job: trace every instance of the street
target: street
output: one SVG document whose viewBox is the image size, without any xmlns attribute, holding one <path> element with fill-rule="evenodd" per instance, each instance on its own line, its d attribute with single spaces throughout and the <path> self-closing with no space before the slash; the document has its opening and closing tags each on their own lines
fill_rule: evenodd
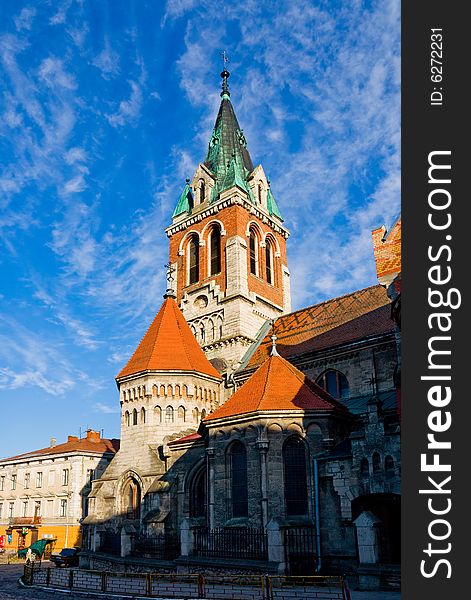
<svg viewBox="0 0 471 600">
<path fill-rule="evenodd" d="M 81 594 L 77 592 L 70 593 L 60 591 L 54 592 L 42 590 L 23 588 L 19 586 L 18 581 L 19 577 L 23 574 L 23 564 L 0 564 L 0 600 L 14 600 L 23 598 L 26 600 L 70 600 L 74 598 L 87 598 L 104 600 L 114 598 L 112 599 L 117 600 L 118 596 L 103 595 Z M 352 600 L 400 600 L 401 596 L 399 592 L 379 592 L 351 591 Z M 47 560 L 43 562 L 44 567 L 52 565 Z"/>
</svg>

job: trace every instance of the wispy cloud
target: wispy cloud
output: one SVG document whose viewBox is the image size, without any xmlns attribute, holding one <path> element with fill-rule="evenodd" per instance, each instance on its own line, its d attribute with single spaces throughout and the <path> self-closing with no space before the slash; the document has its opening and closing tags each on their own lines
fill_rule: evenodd
<svg viewBox="0 0 471 600">
<path fill-rule="evenodd" d="M 106 414 L 117 414 L 121 413 L 119 405 L 117 406 L 113 406 L 104 404 L 100 402 L 98 402 L 94 404 L 93 409 L 95 412 L 100 412 Z"/>
<path fill-rule="evenodd" d="M 18 16 L 14 18 L 15 26 L 18 31 L 24 29 L 29 30 L 31 29 L 33 20 L 36 14 L 36 9 L 33 7 L 24 7 L 21 11 Z"/>
<path fill-rule="evenodd" d="M 142 91 L 140 85 L 134 81 L 128 81 L 131 91 L 129 98 L 120 102 L 117 112 L 106 115 L 107 120 L 113 127 L 117 127 L 127 125 L 137 125 L 143 101 Z"/>
</svg>

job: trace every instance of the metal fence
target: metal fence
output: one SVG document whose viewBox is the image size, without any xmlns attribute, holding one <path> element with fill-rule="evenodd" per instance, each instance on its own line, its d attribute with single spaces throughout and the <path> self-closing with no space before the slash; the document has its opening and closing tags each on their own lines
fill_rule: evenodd
<svg viewBox="0 0 471 600">
<path fill-rule="evenodd" d="M 346 581 L 341 577 L 312 576 L 296 577 L 256 575 L 236 575 L 170 574 L 138 573 L 123 573 L 73 569 L 59 569 L 50 567 L 39 569 L 26 565 L 23 580 L 26 585 L 36 587 L 45 587 L 50 589 L 110 593 L 120 596 L 141 596 L 153 598 L 179 598 L 216 600 L 231 598 L 242 600 L 347 600 Z"/>
<path fill-rule="evenodd" d="M 131 555 L 138 557 L 147 557 L 162 560 L 172 560 L 180 556 L 180 548 L 181 546 L 179 534 L 164 532 L 166 533 L 157 534 L 151 537 L 139 536 L 133 536 L 131 543 Z"/>
<path fill-rule="evenodd" d="M 284 538 L 285 560 L 289 575 L 297 576 L 298 575 L 312 575 L 316 572 L 317 561 L 315 539 L 315 530 L 311 527 L 295 527 L 284 530 Z"/>
<path fill-rule="evenodd" d="M 267 533 L 261 529 L 249 528 L 218 528 L 214 529 L 202 528 L 197 528 L 193 530 L 194 535 L 193 556 L 261 560 L 268 560 Z"/>
</svg>

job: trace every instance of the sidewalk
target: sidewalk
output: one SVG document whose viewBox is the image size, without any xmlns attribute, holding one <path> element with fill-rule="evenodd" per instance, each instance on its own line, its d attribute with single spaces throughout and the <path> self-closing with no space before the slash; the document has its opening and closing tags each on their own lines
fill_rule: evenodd
<svg viewBox="0 0 471 600">
<path fill-rule="evenodd" d="M 352 600 L 400 600 L 401 596 L 401 592 L 391 591 L 352 591 L 350 592 Z"/>
</svg>

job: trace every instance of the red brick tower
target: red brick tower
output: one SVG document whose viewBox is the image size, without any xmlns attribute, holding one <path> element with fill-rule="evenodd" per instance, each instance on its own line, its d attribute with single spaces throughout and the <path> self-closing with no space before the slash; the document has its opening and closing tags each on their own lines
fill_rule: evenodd
<svg viewBox="0 0 471 600">
<path fill-rule="evenodd" d="M 227 81 L 229 74 L 225 69 L 221 75 L 223 79 L 220 107 L 205 159 L 198 167 L 192 181 L 188 180 L 173 215 L 172 223 L 166 230 L 170 243 L 170 262 L 174 269 L 175 287 L 178 302 L 184 315 L 206 354 L 220 372 L 233 372 L 262 326 L 267 327 L 267 321 L 290 311 L 290 289 L 286 253 L 286 240 L 289 235 L 261 165 L 254 167 L 246 146 L 246 141 L 231 104 Z"/>
</svg>

